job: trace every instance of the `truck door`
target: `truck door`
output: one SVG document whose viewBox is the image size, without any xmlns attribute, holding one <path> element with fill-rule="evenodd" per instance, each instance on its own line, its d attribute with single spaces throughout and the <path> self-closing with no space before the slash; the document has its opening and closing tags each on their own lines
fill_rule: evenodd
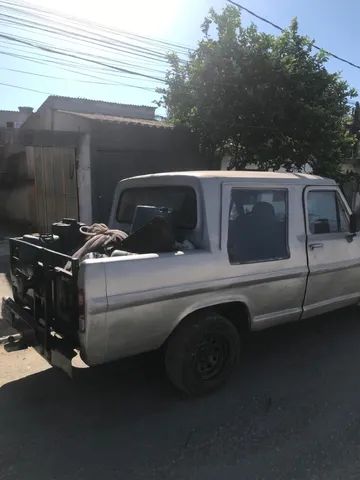
<svg viewBox="0 0 360 480">
<path fill-rule="evenodd" d="M 304 304 L 304 318 L 355 303 L 360 297 L 360 236 L 350 234 L 350 217 L 351 211 L 339 188 L 335 187 L 307 187 L 304 192 L 304 199 L 307 235 L 307 250 L 309 269 L 309 275 Z"/>
<path fill-rule="evenodd" d="M 282 183 L 248 183 L 244 182 L 223 185 L 222 243 L 221 248 L 224 258 L 222 275 L 229 276 L 231 288 L 225 293 L 230 301 L 244 301 L 249 308 L 253 329 L 259 329 L 283 322 L 298 320 L 301 315 L 308 273 L 305 245 L 304 218 L 301 203 L 303 189 L 295 185 L 289 186 Z"/>
</svg>

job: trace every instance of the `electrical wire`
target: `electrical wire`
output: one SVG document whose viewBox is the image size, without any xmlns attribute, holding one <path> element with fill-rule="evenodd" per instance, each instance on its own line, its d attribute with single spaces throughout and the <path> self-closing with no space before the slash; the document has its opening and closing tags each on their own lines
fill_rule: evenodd
<svg viewBox="0 0 360 480">
<path fill-rule="evenodd" d="M 105 31 L 114 33 L 118 35 L 120 34 L 140 41 L 144 41 L 164 47 L 173 51 L 177 48 L 185 53 L 189 51 L 193 50 L 190 46 L 182 45 L 175 43 L 166 41 L 129 32 L 108 26 L 103 25 L 95 22 L 74 16 L 70 16 L 63 13 L 60 13 L 35 6 L 27 2 L 19 2 L 2 0 L 0 3 L 8 9 L 14 10 L 19 13 L 23 13 L 28 10 L 32 10 L 30 14 L 32 17 L 50 19 L 53 17 L 57 19 L 66 19 L 71 23 L 80 23 L 83 25 L 88 25 L 93 32 L 94 27 Z"/>
<path fill-rule="evenodd" d="M 166 68 L 160 70 L 159 66 L 168 67 L 167 56 L 170 48 L 179 55 L 184 55 L 192 51 L 190 47 L 124 31 L 118 29 L 35 6 L 25 2 L 18 1 L 0 0 L 0 6 L 4 7 L 0 15 L 0 23 L 8 28 L 12 27 L 26 32 L 30 31 L 41 32 L 41 41 L 35 38 L 30 39 L 0 32 L 0 40 L 11 47 L 6 50 L 0 51 L 0 55 L 5 55 L 43 65 L 51 65 L 89 78 L 93 78 L 97 81 L 71 79 L 70 81 L 108 85 L 119 85 L 156 91 L 154 88 L 138 85 L 121 83 L 116 81 L 117 77 L 128 78 L 135 78 L 148 82 L 164 83 Z M 92 51 L 84 51 L 80 49 L 53 47 L 51 43 L 43 42 L 44 38 L 52 40 L 61 39 L 72 46 L 75 39 L 78 47 L 87 48 L 91 45 Z M 231 4 L 245 11 L 282 32 L 286 30 L 233 0 L 226 0 Z M 338 60 L 360 69 L 359 65 L 342 58 L 311 43 L 311 46 Z M 18 71 L 18 72 L 62 80 L 66 78 L 48 76 L 33 72 Z M 101 73 L 102 77 L 92 75 L 94 71 Z"/>
<path fill-rule="evenodd" d="M 109 82 L 105 81 L 101 82 L 97 81 L 84 80 L 71 78 L 71 79 L 65 77 L 61 77 L 36 73 L 32 72 L 15 69 L 0 67 L 0 69 L 8 71 L 30 75 L 39 77 L 52 79 L 57 80 L 78 82 L 82 83 L 102 85 L 115 86 L 123 86 L 136 88 L 148 91 L 157 91 L 154 88 L 137 85 L 121 82 Z"/>
<path fill-rule="evenodd" d="M 6 50 L 8 51 L 1 50 L 0 54 L 10 56 L 42 65 L 46 65 L 50 63 L 64 67 L 70 67 L 75 68 L 80 66 L 82 70 L 72 71 L 81 75 L 89 75 L 83 71 L 85 70 L 91 72 L 99 72 L 104 76 L 109 76 L 112 78 L 134 78 L 130 75 L 127 75 L 116 72 L 116 75 L 111 71 L 102 67 L 95 67 L 94 65 L 80 64 L 77 62 L 70 61 L 66 59 L 58 59 L 54 60 L 54 57 L 41 53 L 32 53 L 30 57 L 28 54 L 27 46 L 11 45 L 11 49 Z M 0 38 L 0 46 L 4 46 L 8 48 L 8 44 L 6 40 Z M 144 79 L 140 77 L 136 80 L 140 81 L 153 82 L 151 79 Z M 103 80 L 105 78 L 92 75 L 92 77 Z M 61 69 L 69 71 L 69 68 L 63 68 Z"/>
<path fill-rule="evenodd" d="M 70 80 L 85 83 L 126 86 L 156 92 L 156 87 L 119 82 L 117 77 L 135 79 L 146 82 L 164 83 L 168 64 L 167 57 L 170 50 L 181 56 L 189 53 L 190 47 L 120 30 L 75 17 L 38 7 L 25 2 L 0 0 L 0 23 L 3 27 L 0 36 L 0 44 L 5 45 L 6 49 L 0 50 L 0 55 L 6 55 L 17 59 L 36 63 L 43 66 L 50 65 L 89 78 L 93 78 L 97 81 L 73 79 Z M 60 80 L 64 78 L 20 70 L 16 73 L 30 74 Z M 16 28 L 16 35 L 6 31 L 10 28 Z M 64 48 L 59 46 L 59 38 L 62 43 Z M 72 48 L 76 40 L 77 49 Z M 98 71 L 102 76 L 92 74 Z M 32 31 L 30 40 L 28 33 Z M 55 40 L 57 45 L 52 45 Z M 21 87 L 16 84 L 15 88 Z"/>
<path fill-rule="evenodd" d="M 54 95 L 54 93 L 39 90 L 12 84 L 10 83 L 0 82 L 0 85 L 17 89 L 19 89 L 36 93 L 48 95 Z M 128 84 L 122 83 L 124 84 L 118 84 L 120 85 L 128 87 L 137 88 L 143 90 L 155 92 L 155 90 L 150 88 L 139 86 L 137 86 L 132 84 Z"/>
<path fill-rule="evenodd" d="M 96 78 L 103 81 L 102 82 L 96 81 L 85 80 L 73 78 L 55 76 L 53 75 L 49 75 L 17 69 L 2 67 L 0 67 L 1 70 L 11 71 L 12 72 L 24 74 L 46 78 L 58 80 L 72 81 L 76 81 L 84 83 L 91 83 L 107 85 L 122 85 L 122 83 L 116 82 L 112 82 L 105 78 L 90 76 L 92 78 Z M 131 76 L 123 75 L 118 75 L 118 77 L 123 78 L 131 79 Z M 72 73 L 79 73 L 75 71 L 72 71 Z M 70 71 L 72 70 L 67 70 Z"/>
<path fill-rule="evenodd" d="M 257 14 L 249 9 L 238 3 L 232 0 L 227 0 L 227 2 L 237 7 L 241 10 L 245 11 L 256 18 L 270 25 L 276 29 L 282 32 L 287 31 L 284 28 Z M 314 43 L 310 42 L 311 47 L 315 49 L 323 52 L 327 55 L 349 65 L 355 68 L 360 69 L 360 65 L 358 65 L 333 53 L 322 48 L 318 46 Z"/>
<path fill-rule="evenodd" d="M 151 76 L 146 74 L 122 68 L 100 61 L 84 57 L 74 54 L 70 53 L 66 53 L 60 50 L 53 49 L 53 48 L 41 45 L 38 45 L 30 41 L 22 40 L 11 35 L 0 33 L 0 37 L 6 39 L 22 44 L 32 46 L 41 50 L 59 55 L 77 59 L 87 62 L 93 63 L 97 65 L 101 65 L 113 70 L 126 73 L 129 73 L 136 76 L 140 76 L 151 79 L 156 80 L 160 82 L 165 82 L 165 80 L 158 77 Z"/>
<path fill-rule="evenodd" d="M 189 48 L 184 46 L 180 48 L 178 45 L 158 41 L 147 37 L 139 36 L 118 30 L 111 29 L 100 25 L 96 31 L 96 35 L 94 38 L 94 28 L 89 29 L 89 25 L 95 25 L 83 20 L 81 21 L 65 15 L 59 16 L 49 11 L 43 10 L 47 15 L 33 14 L 34 7 L 29 7 L 20 9 L 7 6 L 10 2 L 2 1 L 0 4 L 5 5 L 5 10 L 15 10 L 16 16 L 5 13 L 1 13 L 3 23 L 7 23 L 17 25 L 17 28 L 40 29 L 48 34 L 76 37 L 78 41 L 84 40 L 91 43 L 103 44 L 107 46 L 116 45 L 117 48 L 124 47 L 128 48 L 130 52 L 150 55 L 151 60 L 166 61 L 166 56 L 169 50 L 182 54 L 188 53 Z M 130 43 L 127 41 L 119 40 L 119 37 L 131 38 L 136 40 L 137 43 Z M 145 44 L 154 45 L 154 41 L 157 46 L 157 49 L 147 47 Z M 32 20 L 32 16 L 38 19 L 36 21 Z M 68 18 L 68 23 L 63 21 Z M 39 12 L 39 8 L 34 10 Z"/>
<path fill-rule="evenodd" d="M 36 93 L 49 95 L 53 95 L 53 93 L 41 91 L 39 90 L 29 88 L 3 82 L 0 82 L 0 85 L 18 89 L 29 91 Z"/>
</svg>

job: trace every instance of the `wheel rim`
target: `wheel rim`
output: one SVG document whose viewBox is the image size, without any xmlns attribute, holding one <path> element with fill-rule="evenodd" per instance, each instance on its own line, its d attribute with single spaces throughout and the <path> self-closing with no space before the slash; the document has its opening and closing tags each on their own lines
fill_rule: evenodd
<svg viewBox="0 0 360 480">
<path fill-rule="evenodd" d="M 207 335 L 196 347 L 193 355 L 194 361 L 194 366 L 197 374 L 201 380 L 209 380 L 220 374 L 223 370 L 227 362 L 229 355 L 229 345 L 226 339 L 220 335 Z"/>
</svg>

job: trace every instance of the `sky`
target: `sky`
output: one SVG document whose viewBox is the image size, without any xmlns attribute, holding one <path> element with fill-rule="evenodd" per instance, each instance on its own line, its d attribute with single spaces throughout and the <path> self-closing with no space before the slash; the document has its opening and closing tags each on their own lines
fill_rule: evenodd
<svg viewBox="0 0 360 480">
<path fill-rule="evenodd" d="M 28 2 L 33 5 L 56 10 L 61 13 L 80 17 L 119 29 L 145 36 L 165 40 L 169 42 L 194 47 L 201 36 L 200 25 L 211 6 L 220 11 L 227 4 L 226 0 L 107 0 L 98 1 L 82 0 L 63 0 L 59 2 L 48 0 L 35 0 Z M 144 79 L 122 79 L 118 81 L 143 88 L 120 85 L 101 85 L 97 83 L 86 83 L 86 77 L 73 73 L 50 64 L 35 64 L 34 62 L 9 56 L 9 42 L 0 42 L 0 82 L 38 91 L 36 92 L 0 85 L 0 110 L 17 110 L 17 106 L 31 106 L 37 109 L 49 94 L 88 98 L 123 103 L 152 105 L 159 97 L 154 90 L 148 91 L 143 87 L 153 89 L 160 85 L 156 81 Z M 294 16 L 298 18 L 300 32 L 309 36 L 321 47 L 360 65 L 359 43 L 360 45 L 360 30 L 358 26 L 360 15 L 360 2 L 356 0 L 347 0 L 346 4 L 336 0 L 243 0 L 239 2 L 264 17 L 281 26 L 286 27 Z M 331 71 L 340 71 L 349 84 L 360 91 L 360 71 L 336 60 L 330 60 L 327 67 Z M 13 26 L 6 26 L 0 21 L 0 33 L 20 35 L 30 40 L 42 38 L 36 33 L 20 32 Z M 273 28 L 243 12 L 242 16 L 245 23 L 254 22 L 260 30 L 275 34 L 279 33 Z M 57 46 L 65 49 L 78 47 L 75 43 L 60 42 Z M 35 73 L 61 79 L 48 78 L 12 70 Z M 14 48 L 22 48 L 15 44 Z M 0 2 L 0 17 L 2 9 Z M 117 74 L 111 74 L 115 78 Z"/>
</svg>

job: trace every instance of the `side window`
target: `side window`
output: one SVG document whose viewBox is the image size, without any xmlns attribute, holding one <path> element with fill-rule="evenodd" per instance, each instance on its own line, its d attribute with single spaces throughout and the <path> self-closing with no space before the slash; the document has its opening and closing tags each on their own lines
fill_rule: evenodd
<svg viewBox="0 0 360 480">
<path fill-rule="evenodd" d="M 287 190 L 279 189 L 266 190 L 234 188 L 231 193 L 231 200 L 229 212 L 228 245 L 228 252 L 230 263 L 235 264 L 283 259 L 289 257 L 287 241 L 288 233 L 288 225 Z"/>
<path fill-rule="evenodd" d="M 336 191 L 323 190 L 325 191 L 309 191 L 307 199 L 307 210 L 310 233 L 314 234 L 335 233 L 349 231 L 349 219 L 344 205 Z"/>
</svg>

